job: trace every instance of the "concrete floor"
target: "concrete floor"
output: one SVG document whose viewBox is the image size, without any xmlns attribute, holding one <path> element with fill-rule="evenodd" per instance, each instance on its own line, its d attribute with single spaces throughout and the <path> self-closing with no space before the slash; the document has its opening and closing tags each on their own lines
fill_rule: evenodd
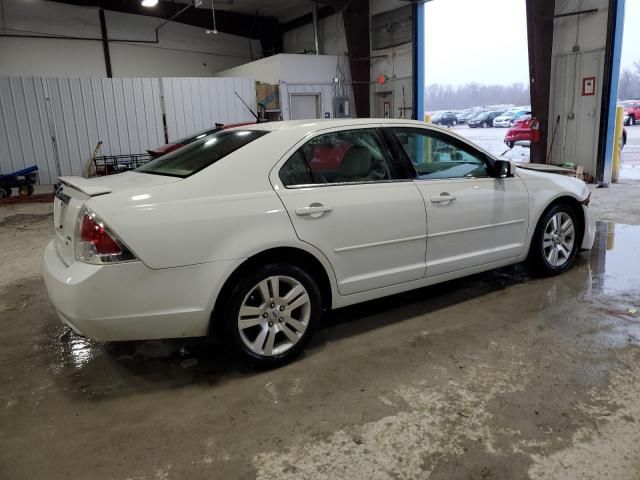
<svg viewBox="0 0 640 480">
<path fill-rule="evenodd" d="M 600 223 L 596 247 L 565 275 L 549 279 L 531 279 L 519 265 L 334 312 L 326 320 L 306 354 L 295 363 L 277 370 L 257 373 L 243 369 L 200 340 L 107 344 L 91 342 L 70 334 L 55 318 L 39 275 L 41 250 L 52 234 L 50 205 L 0 206 L 0 406 L 0 478 L 5 479 L 290 479 L 617 479 L 640 479 L 640 262 L 639 184 L 623 184 L 595 191 L 592 206 L 600 218 L 614 223 Z"/>
</svg>

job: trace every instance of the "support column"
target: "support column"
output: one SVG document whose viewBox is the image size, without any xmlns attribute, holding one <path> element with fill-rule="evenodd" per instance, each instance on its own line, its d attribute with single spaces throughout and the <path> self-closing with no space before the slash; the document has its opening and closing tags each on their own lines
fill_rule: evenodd
<svg viewBox="0 0 640 480">
<path fill-rule="evenodd" d="M 532 111 L 532 115 L 540 121 L 540 139 L 538 143 L 531 145 L 530 159 L 531 163 L 546 163 L 547 151 L 547 141 L 549 125 L 549 109 L 552 51 L 553 43 L 555 0 L 526 0 L 527 29 L 528 39 L 529 71 L 530 95 Z"/>
<path fill-rule="evenodd" d="M 607 185 L 611 182 L 613 149 L 618 147 L 615 143 L 615 118 L 616 112 L 622 43 L 625 0 L 610 0 L 607 31 L 607 41 L 603 87 L 600 126 L 600 139 L 598 147 L 598 153 L 596 177 L 596 182 L 603 186 Z"/>
<path fill-rule="evenodd" d="M 426 15 L 425 0 L 414 2 L 412 6 L 413 28 L 413 69 L 412 73 L 413 79 L 413 94 L 412 119 L 424 120 L 424 113 L 426 108 L 425 101 L 426 77 L 426 24 L 425 26 Z"/>
<path fill-rule="evenodd" d="M 108 78 L 112 78 L 112 70 L 107 30 L 105 16 L 104 11 L 101 7 L 99 10 L 99 17 L 101 29 L 101 34 L 106 74 Z"/>
</svg>

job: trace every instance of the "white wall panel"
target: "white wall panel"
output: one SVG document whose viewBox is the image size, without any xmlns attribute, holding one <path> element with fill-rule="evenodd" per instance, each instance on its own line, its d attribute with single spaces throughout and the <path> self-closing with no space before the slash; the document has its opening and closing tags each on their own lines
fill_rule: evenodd
<svg viewBox="0 0 640 480">
<path fill-rule="evenodd" d="M 34 164 L 39 165 L 41 177 L 50 178 L 50 171 L 55 172 L 55 165 L 48 125 L 43 84 L 40 78 L 27 77 L 17 78 L 0 78 L 0 173 L 10 173 Z"/>
<path fill-rule="evenodd" d="M 355 106 L 353 100 L 352 89 L 350 84 L 346 84 L 338 85 L 326 83 L 322 84 L 311 84 L 289 83 L 280 82 L 280 89 L 282 112 L 283 121 L 291 119 L 291 113 L 290 96 L 293 94 L 320 94 L 320 107 L 319 118 L 325 118 L 325 114 L 329 113 L 330 118 L 334 117 L 333 99 L 337 96 L 344 96 L 349 98 L 350 102 L 349 106 L 350 110 L 350 116 L 356 117 Z"/>
<path fill-rule="evenodd" d="M 192 133 L 212 127 L 217 123 L 236 123 L 253 121 L 254 117 L 235 95 L 236 91 L 250 107 L 256 105 L 255 83 L 253 79 L 233 77 L 221 78 L 176 78 L 162 78 L 169 141 L 172 141 Z"/>
<path fill-rule="evenodd" d="M 234 94 L 235 91 L 250 105 L 255 105 L 255 84 L 252 78 L 68 78 L 0 77 L 0 172 L 7 173 L 35 164 L 39 167 L 40 183 L 55 183 L 58 173 L 56 162 L 58 157 L 62 175 L 85 175 L 88 162 L 98 141 L 102 141 L 101 154 L 106 155 L 143 153 L 149 148 L 164 144 L 162 97 L 163 89 L 168 134 L 171 140 L 211 127 L 216 123 L 235 123 L 251 121 L 255 119 Z"/>
</svg>

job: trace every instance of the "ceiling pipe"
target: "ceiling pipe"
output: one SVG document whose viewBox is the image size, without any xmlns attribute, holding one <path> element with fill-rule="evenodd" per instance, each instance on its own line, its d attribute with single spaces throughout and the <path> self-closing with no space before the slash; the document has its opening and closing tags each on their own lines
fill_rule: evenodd
<svg viewBox="0 0 640 480">
<path fill-rule="evenodd" d="M 320 54 L 319 48 L 318 27 L 318 5 L 314 0 L 312 3 L 312 12 L 313 26 L 314 44 L 315 54 L 318 55 Z"/>
</svg>

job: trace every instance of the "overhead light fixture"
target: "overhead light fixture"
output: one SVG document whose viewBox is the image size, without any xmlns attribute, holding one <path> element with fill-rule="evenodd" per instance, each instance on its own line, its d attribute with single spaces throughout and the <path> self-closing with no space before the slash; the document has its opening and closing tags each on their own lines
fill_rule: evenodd
<svg viewBox="0 0 640 480">
<path fill-rule="evenodd" d="M 142 0 L 141 5 L 144 7 L 154 7 L 158 4 L 158 0 Z"/>
</svg>

